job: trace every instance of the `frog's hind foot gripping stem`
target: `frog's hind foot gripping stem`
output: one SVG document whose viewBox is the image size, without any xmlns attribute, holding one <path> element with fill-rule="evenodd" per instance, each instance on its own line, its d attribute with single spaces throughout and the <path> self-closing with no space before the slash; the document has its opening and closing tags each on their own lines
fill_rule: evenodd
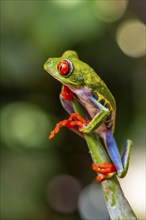
<svg viewBox="0 0 146 220">
<path fill-rule="evenodd" d="M 98 182 L 100 182 L 104 180 L 105 179 L 110 178 L 114 175 L 116 174 L 116 169 L 114 165 L 110 163 L 106 163 L 95 165 L 97 164 L 92 163 L 92 169 L 96 172 L 101 174 L 96 177 L 96 178 Z"/>
<path fill-rule="evenodd" d="M 114 164 L 110 163 L 106 163 L 100 164 L 97 165 L 93 163 L 92 165 L 92 169 L 96 172 L 100 174 L 96 177 L 96 178 L 98 182 L 100 182 L 104 180 L 105 179 L 111 178 L 112 176 L 117 174 L 119 176 L 117 177 L 123 178 L 126 174 L 128 170 L 130 157 L 131 151 L 133 146 L 133 142 L 131 140 L 127 140 L 126 147 L 121 160 L 122 160 L 122 164 L 123 166 L 122 170 L 117 170 Z"/>
</svg>

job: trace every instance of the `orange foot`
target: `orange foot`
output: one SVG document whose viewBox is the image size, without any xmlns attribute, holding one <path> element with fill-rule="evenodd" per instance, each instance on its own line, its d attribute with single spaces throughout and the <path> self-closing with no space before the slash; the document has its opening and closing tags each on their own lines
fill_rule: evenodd
<svg viewBox="0 0 146 220">
<path fill-rule="evenodd" d="M 93 163 L 92 165 L 92 169 L 97 172 L 103 174 L 96 177 L 96 178 L 98 182 L 100 182 L 109 177 L 116 172 L 116 168 L 115 168 L 114 164 L 108 163 L 99 164 L 97 165 Z"/>
<path fill-rule="evenodd" d="M 61 127 L 65 127 L 72 128 L 76 126 L 80 129 L 84 127 L 88 122 L 88 120 L 83 119 L 78 113 L 75 113 L 71 114 L 69 118 L 64 120 L 57 123 L 55 129 L 52 130 L 50 135 L 49 138 L 50 139 L 52 139 L 59 131 Z"/>
</svg>

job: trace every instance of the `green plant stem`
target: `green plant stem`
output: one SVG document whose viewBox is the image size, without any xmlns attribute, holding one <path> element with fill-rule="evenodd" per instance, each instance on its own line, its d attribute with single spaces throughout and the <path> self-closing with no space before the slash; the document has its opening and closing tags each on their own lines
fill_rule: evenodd
<svg viewBox="0 0 146 220">
<path fill-rule="evenodd" d="M 100 184 L 102 188 L 102 190 L 110 216 L 112 220 L 137 220 L 137 218 L 132 209 L 122 190 L 119 182 L 116 176 L 114 176 L 109 179 L 103 180 Z M 110 160 L 105 149 L 101 143 L 98 136 L 96 134 L 92 133 L 90 134 L 84 134 L 84 137 L 87 143 L 89 149 L 89 153 L 91 154 L 92 159 L 95 164 L 100 164 L 104 162 L 110 162 Z M 84 114 L 82 110 L 81 110 L 80 106 L 76 100 L 74 99 L 72 103 L 74 108 L 75 112 L 78 112 L 83 118 Z"/>
</svg>

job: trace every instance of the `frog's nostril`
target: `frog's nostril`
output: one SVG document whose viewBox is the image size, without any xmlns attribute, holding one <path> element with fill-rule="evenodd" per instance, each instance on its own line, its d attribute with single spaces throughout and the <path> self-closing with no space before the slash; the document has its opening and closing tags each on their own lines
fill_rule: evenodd
<svg viewBox="0 0 146 220">
<path fill-rule="evenodd" d="M 46 71 L 49 67 L 50 65 L 51 67 L 52 62 L 53 61 L 49 60 L 44 64 L 44 68 Z"/>
<path fill-rule="evenodd" d="M 46 63 L 49 65 L 53 64 L 52 63 L 52 61 L 50 60 Z"/>
</svg>

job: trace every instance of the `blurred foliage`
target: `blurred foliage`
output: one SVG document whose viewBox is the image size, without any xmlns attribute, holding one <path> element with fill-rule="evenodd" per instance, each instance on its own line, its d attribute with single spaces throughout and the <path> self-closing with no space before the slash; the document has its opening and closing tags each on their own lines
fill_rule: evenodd
<svg viewBox="0 0 146 220">
<path fill-rule="evenodd" d="M 83 188 L 90 183 L 95 177 L 91 170 L 91 160 L 85 142 L 79 137 L 66 129 L 63 129 L 55 139 L 48 141 L 47 137 L 54 126 L 56 122 L 67 117 L 59 101 L 60 84 L 43 70 L 43 65 L 47 58 L 60 56 L 66 50 L 71 49 L 76 50 L 79 55 L 80 59 L 92 66 L 109 87 L 115 97 L 117 104 L 117 111 L 116 130 L 115 135 L 119 146 L 124 145 L 126 137 L 134 140 L 134 151 L 143 152 L 144 146 L 145 124 L 144 125 L 145 103 L 145 59 L 144 54 L 136 58 L 124 53 L 116 38 L 117 29 L 124 22 L 136 19 L 144 25 L 145 21 L 145 1 L 118 1 L 114 0 L 112 5 L 106 4 L 106 0 L 102 6 L 101 1 L 86 1 L 82 0 L 66 1 L 61 0 L 43 1 L 3 0 L 1 3 L 1 219 L 6 220 L 21 220 L 26 219 L 45 220 L 49 219 L 58 220 L 62 220 L 66 219 L 73 220 L 81 219 L 80 207 L 72 209 L 68 208 L 69 212 L 55 210 L 55 205 L 52 206 L 48 201 L 53 201 L 53 196 L 48 193 L 47 189 L 56 176 L 63 174 L 73 177 Z M 137 213 L 139 217 L 143 218 L 144 214 L 144 210 L 140 209 Z M 71 205 L 72 199 L 66 196 L 68 203 L 63 203 Z M 139 46 L 138 35 L 135 45 Z M 131 41 L 133 35 L 128 34 Z M 139 155 L 137 161 L 141 160 Z M 75 207 L 73 203 L 71 207 Z"/>
</svg>

